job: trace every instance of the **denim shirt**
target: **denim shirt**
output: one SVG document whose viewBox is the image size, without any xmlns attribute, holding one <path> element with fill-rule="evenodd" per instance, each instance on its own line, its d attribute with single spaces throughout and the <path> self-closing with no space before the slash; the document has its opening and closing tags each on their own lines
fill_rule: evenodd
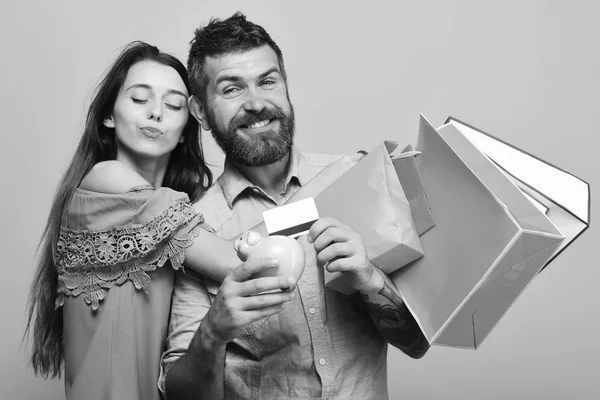
<svg viewBox="0 0 600 400">
<path fill-rule="evenodd" d="M 226 347 L 225 376 L 225 399 L 276 399 L 291 398 L 314 399 L 387 399 L 387 343 L 378 335 L 362 302 L 356 295 L 346 296 L 325 287 L 322 269 L 315 264 L 316 256 L 313 246 L 307 243 L 305 237 L 299 239 L 306 253 L 305 271 L 297 284 L 298 293 L 295 299 L 285 305 L 281 313 L 253 323 Z M 339 156 L 304 154 L 293 148 L 284 192 L 276 200 L 250 183 L 231 163 L 226 160 L 223 174 L 196 204 L 196 208 L 219 236 L 229 239 L 251 228 L 261 221 L 263 211 L 285 203 L 298 189 Z M 219 284 L 188 271 L 176 275 L 166 352 L 162 356 L 159 386 L 163 391 L 165 374 L 173 363 L 185 353 L 194 334 L 216 295 Z"/>
</svg>

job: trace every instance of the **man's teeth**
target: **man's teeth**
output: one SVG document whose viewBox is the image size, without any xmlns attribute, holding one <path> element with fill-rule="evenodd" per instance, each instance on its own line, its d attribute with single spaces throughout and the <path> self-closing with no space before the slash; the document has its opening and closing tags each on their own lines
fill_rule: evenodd
<svg viewBox="0 0 600 400">
<path fill-rule="evenodd" d="M 269 120 L 264 120 L 248 126 L 250 128 L 260 128 L 266 126 L 269 122 Z"/>
</svg>

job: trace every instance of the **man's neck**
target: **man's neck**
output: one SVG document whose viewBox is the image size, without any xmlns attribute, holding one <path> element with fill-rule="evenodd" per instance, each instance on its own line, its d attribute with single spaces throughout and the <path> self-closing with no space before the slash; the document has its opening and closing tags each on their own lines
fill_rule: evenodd
<svg viewBox="0 0 600 400">
<path fill-rule="evenodd" d="M 276 200 L 284 189 L 286 182 L 285 182 L 290 165 L 291 151 L 281 160 L 269 165 L 253 167 L 242 165 L 235 163 L 234 164 L 244 176 L 253 184 L 261 188 L 269 195 Z"/>
</svg>

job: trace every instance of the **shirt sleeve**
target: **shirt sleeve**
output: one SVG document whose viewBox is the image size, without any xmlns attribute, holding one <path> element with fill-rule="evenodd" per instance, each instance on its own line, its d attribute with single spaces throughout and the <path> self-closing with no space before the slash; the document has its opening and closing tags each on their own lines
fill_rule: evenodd
<svg viewBox="0 0 600 400">
<path fill-rule="evenodd" d="M 171 366 L 185 354 L 193 337 L 210 307 L 215 294 L 218 289 L 218 284 L 187 269 L 187 272 L 176 271 L 175 280 L 175 285 L 173 294 L 170 319 L 166 341 L 166 349 L 161 358 L 158 386 L 161 393 L 165 399 L 165 382 L 166 376 Z"/>
</svg>

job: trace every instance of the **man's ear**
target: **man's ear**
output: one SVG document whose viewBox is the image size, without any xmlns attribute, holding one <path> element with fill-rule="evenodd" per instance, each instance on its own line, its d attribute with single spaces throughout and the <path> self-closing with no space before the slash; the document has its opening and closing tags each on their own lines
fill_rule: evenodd
<svg viewBox="0 0 600 400">
<path fill-rule="evenodd" d="M 205 111 L 200 101 L 196 96 L 193 95 L 188 98 L 188 106 L 191 114 L 194 116 L 201 126 L 203 130 L 208 131 L 212 130 L 207 120 Z"/>
<path fill-rule="evenodd" d="M 110 116 L 104 119 L 103 123 L 106 127 L 111 128 L 115 128 L 115 125 L 114 120 L 112 114 Z"/>
</svg>

